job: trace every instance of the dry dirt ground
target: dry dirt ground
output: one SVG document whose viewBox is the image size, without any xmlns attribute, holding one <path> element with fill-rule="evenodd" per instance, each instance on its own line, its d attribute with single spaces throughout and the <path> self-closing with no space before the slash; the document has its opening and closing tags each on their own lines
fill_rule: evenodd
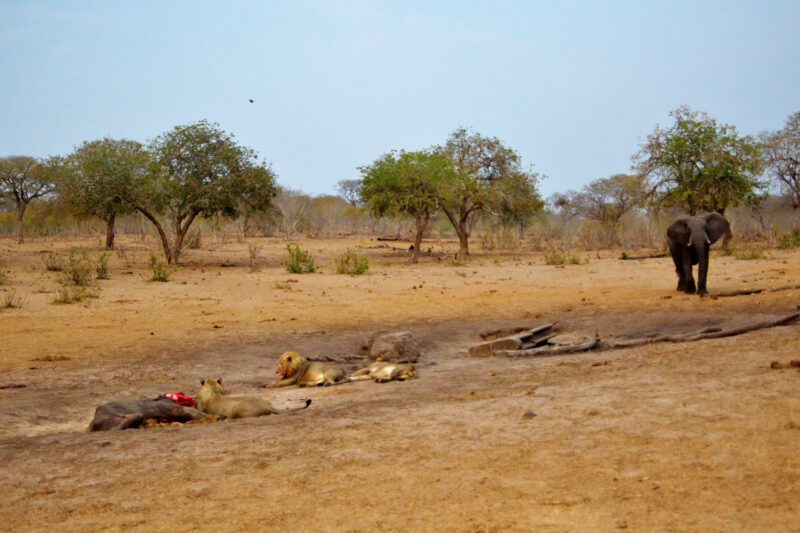
<svg viewBox="0 0 800 533">
<path fill-rule="evenodd" d="M 59 275 L 45 270 L 43 258 L 80 243 L 96 257 L 99 240 L 34 240 L 22 246 L 0 240 L 7 281 L 0 288 L 0 301 L 12 290 L 26 298 L 24 307 L 0 310 L 0 507 L 0 531 L 195 531 L 209 526 L 221 531 L 799 531 L 800 523 L 800 370 L 771 370 L 769 362 L 800 358 L 800 323 L 720 339 L 532 359 L 470 358 L 465 353 L 480 331 L 495 326 L 534 325 L 559 319 L 564 327 L 597 327 L 601 336 L 693 330 L 794 311 L 800 303 L 800 290 L 715 299 L 678 294 L 670 258 L 622 261 L 612 252 L 586 254 L 587 263 L 559 268 L 548 265 L 534 252 L 478 252 L 464 265 L 433 255 L 412 266 L 401 242 L 384 249 L 368 238 L 302 241 L 324 268 L 320 274 L 289 275 L 281 266 L 284 242 L 260 238 L 261 269 L 249 270 L 247 241 L 214 242 L 186 253 L 183 266 L 169 283 L 147 282 L 147 259 L 156 244 L 122 237 L 123 254 L 110 254 L 112 279 L 98 282 L 101 297 L 70 305 L 55 304 Z M 291 399 L 311 397 L 312 407 L 296 413 L 216 423 L 88 434 L 85 430 L 97 405 L 117 399 L 142 399 L 177 390 L 195 394 L 202 376 L 224 377 L 231 394 L 260 394 L 280 405 Z M 277 356 L 290 348 L 306 355 L 338 357 L 358 354 L 362 339 L 378 329 L 411 329 L 423 345 L 419 379 L 400 383 L 351 383 L 329 388 L 270 390 L 258 386 L 273 378 Z M 710 269 L 710 292 L 796 284 L 800 278 L 800 251 L 770 251 L 766 259 L 743 261 L 715 254 Z M 334 274 L 328 259 L 349 246 L 370 257 L 370 273 L 356 277 Z M 454 243 L 433 241 L 434 253 L 453 251 Z"/>
</svg>

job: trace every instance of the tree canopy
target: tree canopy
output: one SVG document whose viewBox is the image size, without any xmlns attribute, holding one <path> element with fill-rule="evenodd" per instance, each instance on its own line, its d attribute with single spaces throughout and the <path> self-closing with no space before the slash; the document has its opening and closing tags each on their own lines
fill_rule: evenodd
<svg viewBox="0 0 800 533">
<path fill-rule="evenodd" d="M 757 179 L 762 169 L 761 146 L 752 136 L 739 136 L 735 127 L 727 124 L 720 124 L 706 113 L 694 111 L 683 105 L 669 114 L 674 118 L 674 123 L 668 130 L 657 126 L 633 158 L 634 168 L 651 180 L 651 197 L 658 204 L 664 206 L 682 206 L 692 215 L 702 210 L 723 213 L 726 208 L 744 202 L 755 202 L 765 185 Z"/>
<path fill-rule="evenodd" d="M 784 128 L 766 136 L 764 146 L 765 160 L 769 174 L 784 193 L 790 197 L 794 209 L 800 208 L 800 110 L 789 117 Z"/>
<path fill-rule="evenodd" d="M 110 249 L 114 247 L 115 221 L 118 216 L 132 212 L 134 208 L 126 199 L 136 179 L 140 179 L 147 170 L 150 160 L 149 154 L 141 143 L 124 139 L 118 140 L 105 138 L 100 140 L 85 142 L 74 150 L 65 160 L 66 170 L 58 184 L 58 188 L 62 197 L 81 214 L 100 218 L 107 223 L 106 247 Z"/>
<path fill-rule="evenodd" d="M 178 126 L 154 139 L 149 147 L 152 158 L 148 173 L 136 180 L 126 199 L 139 211 L 154 224 L 159 234 L 167 261 L 171 264 L 177 264 L 183 245 L 183 240 L 196 217 L 220 215 L 232 218 L 247 210 L 266 210 L 276 192 L 274 172 L 268 166 L 258 163 L 255 152 L 234 142 L 233 137 L 220 129 L 218 125 L 204 120 L 194 124 Z M 169 228 L 158 218 L 161 214 L 172 224 Z M 167 234 L 168 230 L 173 234 L 171 239 Z"/>
<path fill-rule="evenodd" d="M 460 242 L 459 255 L 469 255 L 469 237 L 477 214 L 482 211 L 516 221 L 542 209 L 544 204 L 537 190 L 539 175 L 530 169 L 523 169 L 518 154 L 495 137 L 486 137 L 463 128 L 458 128 L 448 138 L 444 146 L 438 147 L 438 151 L 452 160 L 456 173 L 456 178 L 441 198 L 441 208 L 453 226 Z"/>
<path fill-rule="evenodd" d="M 441 206 L 443 199 L 454 186 L 457 174 L 451 160 L 447 157 L 433 150 L 412 152 L 391 152 L 384 155 L 368 166 L 360 167 L 362 178 L 360 190 L 360 198 L 371 212 L 376 216 L 391 215 L 413 218 L 415 227 L 414 249 L 411 262 L 417 263 L 422 236 L 432 215 L 436 213 Z"/>
<path fill-rule="evenodd" d="M 15 204 L 17 211 L 18 243 L 22 244 L 24 240 L 24 230 L 23 219 L 25 211 L 32 200 L 46 196 L 55 190 L 55 180 L 57 168 L 61 163 L 60 158 L 50 158 L 42 162 L 30 156 L 9 156 L 0 158 L 0 196 L 7 198 Z"/>
</svg>

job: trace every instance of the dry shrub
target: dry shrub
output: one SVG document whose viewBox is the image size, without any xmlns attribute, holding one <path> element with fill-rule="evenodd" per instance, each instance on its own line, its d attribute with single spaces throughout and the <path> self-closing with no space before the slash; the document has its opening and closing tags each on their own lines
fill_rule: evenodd
<svg viewBox="0 0 800 533">
<path fill-rule="evenodd" d="M 343 254 L 332 259 L 336 273 L 343 274 L 359 275 L 369 271 L 369 261 L 367 257 L 361 256 L 358 255 L 355 250 L 348 248 Z"/>
<path fill-rule="evenodd" d="M 27 299 L 26 297 L 17 294 L 13 289 L 4 293 L 2 300 L 0 300 L 0 308 L 20 308 L 26 303 Z"/>
<path fill-rule="evenodd" d="M 62 287 L 59 291 L 58 296 L 55 298 L 54 303 L 69 304 L 82 301 L 88 298 L 99 298 L 100 289 L 97 287 L 92 288 L 83 286 L 73 286 L 69 287 Z"/>
</svg>

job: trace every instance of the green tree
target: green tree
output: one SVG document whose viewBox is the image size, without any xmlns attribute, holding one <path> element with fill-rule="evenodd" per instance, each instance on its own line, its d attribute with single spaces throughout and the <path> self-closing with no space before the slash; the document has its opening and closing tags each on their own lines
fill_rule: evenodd
<svg viewBox="0 0 800 533">
<path fill-rule="evenodd" d="M 169 264 L 177 264 L 183 247 L 183 240 L 196 217 L 219 215 L 234 218 L 246 210 L 267 210 L 275 193 L 275 175 L 271 168 L 257 162 L 255 152 L 236 144 L 231 136 L 217 126 L 204 120 L 194 124 L 178 126 L 153 140 L 149 148 L 152 158 L 148 173 L 135 181 L 126 199 L 156 227 L 161 241 L 165 257 Z M 174 236 L 168 237 L 169 230 Z"/>
<path fill-rule="evenodd" d="M 727 124 L 720 124 L 705 113 L 693 111 L 688 106 L 682 106 L 670 113 L 676 122 L 667 130 L 657 126 L 632 160 L 637 171 L 651 180 L 651 197 L 658 204 L 664 206 L 683 206 L 691 215 L 703 210 L 724 213 L 725 209 L 743 202 L 755 203 L 765 186 L 758 178 L 762 169 L 761 146 L 752 136 L 739 136 L 735 127 Z"/>
<path fill-rule="evenodd" d="M 360 197 L 366 207 L 376 216 L 391 215 L 412 218 L 414 222 L 414 248 L 412 256 L 412 264 L 417 262 L 423 234 L 432 215 L 439 210 L 444 193 L 453 187 L 456 177 L 456 172 L 449 158 L 432 150 L 411 152 L 391 152 L 384 155 L 370 165 L 358 168 L 362 175 Z"/>
<path fill-rule="evenodd" d="M 502 217 L 507 220 L 543 209 L 543 203 L 536 188 L 540 176 L 531 170 L 523 170 L 519 157 L 515 151 L 505 146 L 499 139 L 486 137 L 461 127 L 451 134 L 444 145 L 436 149 L 451 159 L 457 172 L 457 178 L 442 196 L 441 207 L 453 226 L 459 240 L 459 256 L 469 255 L 469 238 L 477 214 L 482 211 Z"/>
<path fill-rule="evenodd" d="M 35 199 L 44 197 L 55 191 L 55 178 L 61 163 L 60 158 L 52 157 L 44 161 L 37 161 L 34 157 L 24 156 L 9 156 L 0 158 L 0 195 L 14 202 L 17 212 L 18 244 L 24 243 L 24 231 L 23 218 L 28 205 Z"/>
<path fill-rule="evenodd" d="M 800 112 L 796 112 L 788 118 L 786 124 L 783 129 L 765 136 L 764 143 L 764 154 L 768 172 L 775 182 L 785 194 L 790 197 L 794 209 L 800 208 Z"/>
<path fill-rule="evenodd" d="M 142 177 L 148 167 L 150 160 L 149 154 L 139 142 L 124 139 L 118 140 L 106 138 L 100 140 L 85 142 L 74 150 L 66 159 L 66 171 L 57 185 L 62 198 L 82 215 L 98 217 L 106 223 L 106 249 L 114 249 L 115 223 L 118 216 L 132 212 L 134 207 L 125 200 L 133 186 L 134 181 Z"/>
</svg>

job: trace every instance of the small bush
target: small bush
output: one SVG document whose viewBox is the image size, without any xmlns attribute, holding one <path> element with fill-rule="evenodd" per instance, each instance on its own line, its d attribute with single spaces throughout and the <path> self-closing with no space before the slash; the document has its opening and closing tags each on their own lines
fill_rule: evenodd
<svg viewBox="0 0 800 533">
<path fill-rule="evenodd" d="M 554 247 L 552 247 L 545 251 L 545 263 L 548 265 L 580 264 L 581 262 L 580 258 L 576 256 L 566 254 Z"/>
<path fill-rule="evenodd" d="M 284 290 L 291 291 L 291 285 L 287 282 L 276 281 L 274 284 L 274 288 L 280 290 Z"/>
<path fill-rule="evenodd" d="M 155 254 L 151 254 L 149 264 L 153 274 L 150 279 L 151 281 L 166 282 L 170 281 L 171 276 L 173 269 L 165 263 Z"/>
<path fill-rule="evenodd" d="M 0 308 L 21 308 L 26 302 L 26 297 L 19 295 L 17 295 L 16 291 L 12 289 L 4 294 L 2 300 L 0 303 Z"/>
<path fill-rule="evenodd" d="M 80 286 L 74 286 L 70 287 L 64 287 L 60 289 L 58 295 L 53 303 L 69 304 L 82 301 L 88 298 L 99 298 L 99 288 L 91 288 Z"/>
<path fill-rule="evenodd" d="M 369 262 L 367 257 L 360 256 L 352 249 L 348 248 L 341 256 L 333 258 L 334 267 L 336 272 L 341 274 L 361 275 L 369 270 Z"/>
<path fill-rule="evenodd" d="M 98 258 L 95 270 L 97 275 L 97 279 L 106 280 L 110 279 L 110 276 L 108 262 L 108 256 L 107 252 L 102 252 Z"/>
<path fill-rule="evenodd" d="M 188 248 L 189 249 L 200 249 L 202 242 L 201 236 L 201 232 L 198 228 L 197 230 L 193 230 L 186 234 L 182 243 L 182 249 Z"/>
<path fill-rule="evenodd" d="M 261 248 L 260 246 L 254 243 L 248 243 L 249 257 L 249 266 L 250 272 L 258 272 L 260 269 L 260 265 L 258 261 L 259 255 Z"/>
<path fill-rule="evenodd" d="M 287 244 L 286 248 L 289 256 L 286 261 L 286 270 L 292 273 L 308 273 L 315 272 L 316 269 L 313 258 L 307 250 L 302 250 L 296 245 L 293 249 L 291 245 Z"/>
<path fill-rule="evenodd" d="M 77 286 L 87 286 L 91 280 L 94 266 L 84 250 L 81 248 L 73 248 L 70 253 L 68 262 L 62 274 L 62 283 L 66 285 L 71 284 Z"/>
<path fill-rule="evenodd" d="M 778 240 L 778 247 L 781 249 L 788 249 L 800 247 L 800 228 L 796 228 L 790 232 L 785 233 L 781 235 Z"/>
<path fill-rule="evenodd" d="M 50 254 L 44 259 L 46 271 L 58 272 L 62 272 L 64 268 L 64 260 L 62 256 L 58 254 Z"/>
<path fill-rule="evenodd" d="M 0 261 L 0 285 L 4 284 L 7 278 L 6 271 L 5 273 L 6 264 L 2 261 Z"/>
</svg>

